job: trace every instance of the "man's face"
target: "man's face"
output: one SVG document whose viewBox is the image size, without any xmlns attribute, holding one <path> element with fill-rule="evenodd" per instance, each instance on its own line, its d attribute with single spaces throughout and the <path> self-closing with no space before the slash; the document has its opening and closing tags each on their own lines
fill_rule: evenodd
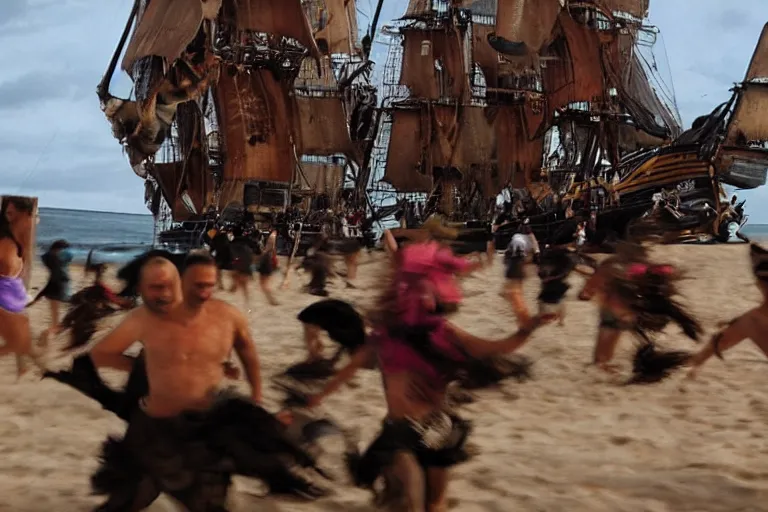
<svg viewBox="0 0 768 512">
<path fill-rule="evenodd" d="M 145 306 L 154 313 L 163 315 L 169 313 L 173 305 L 180 301 L 180 281 L 178 273 L 175 268 L 170 264 L 167 266 L 157 266 L 147 269 L 143 275 L 139 288 L 140 294 Z"/>
<path fill-rule="evenodd" d="M 185 302 L 191 306 L 200 306 L 211 298 L 217 283 L 217 268 L 212 265 L 195 265 L 185 270 L 182 281 Z"/>
</svg>

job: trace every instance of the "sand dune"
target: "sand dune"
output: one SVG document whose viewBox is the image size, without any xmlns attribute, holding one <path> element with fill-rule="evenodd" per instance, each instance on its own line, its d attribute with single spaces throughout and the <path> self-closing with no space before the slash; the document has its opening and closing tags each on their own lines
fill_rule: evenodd
<svg viewBox="0 0 768 512">
<path fill-rule="evenodd" d="M 501 390 L 481 392 L 479 401 L 466 407 L 463 414 L 476 422 L 472 441 L 480 450 L 475 458 L 455 470 L 449 494 L 460 512 L 489 511 L 604 512 L 768 511 L 768 446 L 763 428 L 768 420 L 767 366 L 763 355 L 748 342 L 726 354 L 726 363 L 713 360 L 695 382 L 683 381 L 681 374 L 657 386 L 623 387 L 620 382 L 628 373 L 632 341 L 627 336 L 618 355 L 626 374 L 622 379 L 609 378 L 587 367 L 597 326 L 595 305 L 575 300 L 583 279 L 572 277 L 565 326 L 549 325 L 538 332 L 522 352 L 535 359 L 535 380 L 524 384 L 506 383 Z M 96 454 L 107 433 L 121 433 L 125 425 L 90 401 L 65 386 L 30 375 L 15 385 L 13 358 L 0 360 L 0 453 L 0 511 L 89 510 L 100 500 L 89 495 L 89 476 L 96 466 Z M 749 270 L 746 246 L 692 247 L 659 248 L 656 256 L 684 266 L 692 277 L 682 286 L 709 333 L 720 323 L 750 308 L 760 299 Z M 270 307 L 254 287 L 250 319 L 267 378 L 304 356 L 300 324 L 294 319 L 299 310 L 317 299 L 300 292 L 296 278 L 291 290 L 279 293 L 280 306 Z M 516 329 L 510 309 L 499 295 L 504 270 L 500 262 L 464 282 L 467 302 L 454 321 L 479 336 L 500 337 Z M 375 435 L 385 411 L 378 374 L 364 371 L 353 387 L 345 388 L 326 402 L 325 410 L 340 423 L 358 429 L 365 443 Z M 311 511 L 372 511 L 367 492 L 338 485 L 334 497 L 307 504 L 236 496 L 236 510 Z M 332 294 L 364 307 L 373 297 L 382 261 L 374 261 L 361 268 L 360 288 L 347 291 L 338 282 L 331 287 Z M 48 325 L 48 305 L 42 302 L 31 309 L 36 334 Z M 669 347 L 694 348 L 672 327 L 662 343 Z M 526 295 L 532 307 L 539 284 L 532 278 L 526 285 Z M 269 407 L 276 408 L 279 393 L 267 388 L 264 396 Z M 34 286 L 39 288 L 46 278 L 43 268 L 36 268 Z M 222 297 L 242 307 L 242 299 L 221 293 Z M 52 357 L 51 366 L 65 365 L 69 361 Z M 172 510 L 160 501 L 153 510 Z"/>
</svg>

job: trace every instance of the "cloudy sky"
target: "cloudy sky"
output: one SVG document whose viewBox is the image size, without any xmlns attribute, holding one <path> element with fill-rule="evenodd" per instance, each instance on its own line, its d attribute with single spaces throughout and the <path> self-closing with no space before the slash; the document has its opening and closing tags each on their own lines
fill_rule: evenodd
<svg viewBox="0 0 768 512">
<path fill-rule="evenodd" d="M 0 193 L 18 193 L 38 196 L 44 206 L 138 213 L 145 213 L 142 182 L 130 169 L 99 108 L 95 88 L 106 68 L 132 6 L 133 0 L 0 0 L 0 131 L 0 160 L 2 167 Z M 650 20 L 661 30 L 680 112 L 686 125 L 728 98 L 731 84 L 742 79 L 763 25 L 768 19 L 768 0 L 652 0 Z M 761 208 L 757 203 L 768 204 L 768 189 L 744 193 L 750 201 L 753 222 L 768 222 L 768 207 Z M 382 22 L 398 17 L 404 11 L 406 0 L 385 0 Z M 113 83 L 112 94 L 125 97 L 130 91 L 130 81 L 121 73 Z M 371 13 L 373 0 L 358 0 L 358 8 L 365 13 Z M 361 15 L 361 29 L 368 22 Z"/>
</svg>

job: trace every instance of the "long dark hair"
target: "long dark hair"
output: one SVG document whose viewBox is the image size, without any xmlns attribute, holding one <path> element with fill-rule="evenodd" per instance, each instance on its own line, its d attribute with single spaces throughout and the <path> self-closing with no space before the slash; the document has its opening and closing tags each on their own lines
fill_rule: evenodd
<svg viewBox="0 0 768 512">
<path fill-rule="evenodd" d="M 6 215 L 8 205 L 12 204 L 18 212 L 31 214 L 34 210 L 34 201 L 30 198 L 19 196 L 3 196 L 0 206 L 0 239 L 5 238 L 9 238 L 16 239 Z"/>
</svg>

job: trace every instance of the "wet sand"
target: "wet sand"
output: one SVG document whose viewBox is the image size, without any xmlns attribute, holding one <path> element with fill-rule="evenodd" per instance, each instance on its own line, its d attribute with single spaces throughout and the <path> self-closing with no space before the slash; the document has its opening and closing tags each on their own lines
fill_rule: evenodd
<svg viewBox="0 0 768 512">
<path fill-rule="evenodd" d="M 684 381 L 682 373 L 656 386 L 623 387 L 634 342 L 627 335 L 616 357 L 624 366 L 622 378 L 609 378 L 588 367 L 597 325 L 595 305 L 575 299 L 584 280 L 574 275 L 568 296 L 566 326 L 549 325 L 537 332 L 522 352 L 535 360 L 535 380 L 524 384 L 507 383 L 499 390 L 480 391 L 478 401 L 462 410 L 476 425 L 471 441 L 480 453 L 454 471 L 449 495 L 460 512 L 489 511 L 598 512 L 768 511 L 768 445 L 762 428 L 768 420 L 768 366 L 762 354 L 748 341 L 726 354 L 725 363 L 713 359 L 694 382 Z M 90 496 L 89 476 L 97 464 L 96 455 L 106 434 L 122 434 L 124 424 L 67 386 L 42 380 L 33 372 L 15 384 L 13 358 L 0 359 L 0 475 L 0 511 L 37 512 L 43 510 L 90 511 L 101 499 Z M 756 304 L 760 296 L 753 283 L 745 244 L 713 247 L 674 246 L 656 250 L 656 257 L 683 266 L 691 275 L 682 288 L 710 335 L 719 322 L 728 320 Z M 306 276 L 292 279 L 292 289 L 276 293 L 281 305 L 270 307 L 254 282 L 249 318 L 262 360 L 265 379 L 304 357 L 301 326 L 295 314 L 318 298 L 300 292 Z M 467 302 L 455 318 L 456 323 L 479 336 L 499 338 L 517 329 L 510 308 L 499 295 L 504 278 L 500 258 L 495 265 L 464 281 Z M 354 387 L 342 388 L 323 408 L 340 423 L 359 430 L 363 443 L 375 437 L 385 410 L 378 373 L 362 372 Z M 337 485 L 333 497 L 306 504 L 283 500 L 263 500 L 237 495 L 235 510 L 324 511 L 373 511 L 368 492 Z M 373 299 L 384 256 L 363 256 L 358 289 L 346 290 L 340 280 L 328 287 L 332 295 L 365 307 Z M 48 325 L 48 305 L 43 301 L 30 310 L 36 335 Z M 665 347 L 696 348 L 672 326 L 661 343 Z M 69 364 L 55 353 L 65 340 L 54 342 L 49 366 L 56 368 Z M 533 278 L 526 283 L 526 299 L 533 308 L 539 283 Z M 32 296 L 45 284 L 45 270 L 35 267 Z M 276 410 L 279 394 L 266 385 L 266 406 Z M 242 298 L 221 292 L 219 296 L 242 307 Z M 173 510 L 163 501 L 154 504 L 152 510 Z M 125 378 L 113 373 L 109 377 L 117 382 Z M 74 277 L 81 280 L 82 272 L 73 270 Z"/>
</svg>

